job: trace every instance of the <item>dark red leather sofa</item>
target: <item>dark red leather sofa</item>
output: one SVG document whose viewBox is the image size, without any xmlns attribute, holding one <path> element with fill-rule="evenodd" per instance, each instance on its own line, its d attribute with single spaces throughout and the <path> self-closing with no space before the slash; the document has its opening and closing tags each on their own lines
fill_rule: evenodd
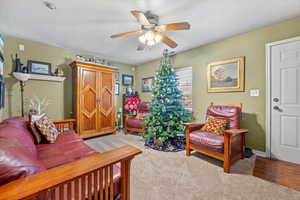
<svg viewBox="0 0 300 200">
<path fill-rule="evenodd" d="M 60 134 L 55 144 L 34 144 L 34 140 L 27 126 L 27 122 L 21 117 L 14 117 L 9 119 L 5 120 L 0 123 L 0 186 L 24 177 L 69 163 L 99 153 L 94 150 L 84 143 L 82 139 L 72 130 Z M 120 191 L 119 187 L 120 181 L 120 168 L 116 165 L 114 165 L 113 175 L 114 189 L 114 196 L 118 195 Z"/>
</svg>

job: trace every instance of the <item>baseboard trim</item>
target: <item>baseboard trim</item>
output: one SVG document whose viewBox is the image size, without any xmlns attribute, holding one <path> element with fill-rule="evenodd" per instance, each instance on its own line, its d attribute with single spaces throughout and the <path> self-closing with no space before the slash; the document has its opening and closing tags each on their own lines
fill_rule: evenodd
<svg viewBox="0 0 300 200">
<path fill-rule="evenodd" d="M 257 150 L 253 150 L 255 149 L 251 150 L 254 151 L 252 152 L 258 156 L 262 157 L 267 158 L 267 154 L 268 153 Z"/>
</svg>

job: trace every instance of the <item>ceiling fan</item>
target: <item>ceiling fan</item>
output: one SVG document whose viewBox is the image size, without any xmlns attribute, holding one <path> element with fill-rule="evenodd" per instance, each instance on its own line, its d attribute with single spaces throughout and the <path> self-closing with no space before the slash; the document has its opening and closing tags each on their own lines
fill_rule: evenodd
<svg viewBox="0 0 300 200">
<path fill-rule="evenodd" d="M 116 38 L 128 36 L 138 34 L 143 34 L 139 37 L 139 41 L 141 42 L 137 48 L 137 50 L 144 50 L 146 46 L 152 46 L 156 44 L 161 41 L 170 47 L 173 48 L 177 47 L 177 43 L 161 32 L 179 30 L 186 30 L 190 29 L 190 25 L 188 22 L 184 22 L 168 24 L 160 25 L 158 24 L 159 18 L 157 15 L 155 15 L 149 11 L 145 12 L 139 11 L 133 10 L 135 11 L 131 11 L 131 13 L 137 20 L 141 25 L 141 29 L 124 33 L 116 34 L 111 36 L 111 38 Z"/>
</svg>

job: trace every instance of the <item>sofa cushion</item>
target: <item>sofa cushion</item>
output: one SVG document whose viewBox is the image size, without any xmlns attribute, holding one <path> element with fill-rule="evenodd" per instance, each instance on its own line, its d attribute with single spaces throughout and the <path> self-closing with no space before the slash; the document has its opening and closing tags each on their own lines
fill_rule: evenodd
<svg viewBox="0 0 300 200">
<path fill-rule="evenodd" d="M 42 135 L 45 136 L 46 140 L 50 143 L 55 143 L 55 142 L 57 138 L 60 133 L 59 132 L 52 121 L 46 116 L 48 115 L 44 115 L 44 116 L 34 122 L 34 123 Z"/>
<path fill-rule="evenodd" d="M 218 105 L 208 106 L 206 118 L 216 118 L 228 120 L 229 124 L 227 125 L 229 125 L 228 129 L 239 129 L 240 127 L 241 109 L 240 107 L 232 106 Z"/>
<path fill-rule="evenodd" d="M 133 128 L 143 128 L 144 126 L 144 120 L 140 120 L 135 118 L 136 119 L 128 119 L 127 122 L 127 126 Z"/>
<path fill-rule="evenodd" d="M 5 124 L 20 128 L 27 129 L 27 122 L 23 117 L 17 116 L 15 117 L 13 117 L 3 120 L 0 124 Z"/>
<path fill-rule="evenodd" d="M 202 128 L 201 127 L 201 131 L 213 133 L 219 135 L 223 135 L 223 133 L 227 125 L 227 120 L 214 118 L 209 118 Z"/>
<path fill-rule="evenodd" d="M 83 142 L 83 140 L 73 131 L 67 131 L 69 132 L 64 132 L 60 134 L 57 138 L 56 142 L 52 144 L 38 144 L 37 146 L 38 156 L 38 160 L 39 160 L 44 164 L 47 169 L 55 167 L 64 164 L 77 160 L 92 154 L 96 152 L 95 151 Z"/>
<path fill-rule="evenodd" d="M 198 130 L 190 133 L 190 142 L 195 145 L 204 146 L 210 148 L 211 148 L 217 151 L 222 152 L 224 151 L 224 136 L 218 135 L 212 133 L 206 132 L 199 130 Z"/>
<path fill-rule="evenodd" d="M 139 105 L 139 112 L 146 113 L 144 112 L 149 112 L 150 110 L 150 103 L 148 102 L 141 102 Z"/>
<path fill-rule="evenodd" d="M 36 159 L 26 147 L 19 143 L 18 139 L 9 138 L 0 138 L 0 185 L 5 184 L 11 181 L 24 177 L 43 171 L 46 169 L 43 164 Z"/>
<path fill-rule="evenodd" d="M 6 138 L 9 140 L 15 139 L 16 140 L 21 144 L 35 157 L 37 157 L 37 152 L 36 147 L 34 143 L 34 140 L 30 131 L 28 130 L 27 123 L 23 118 L 19 117 L 14 117 L 3 121 L 0 124 L 0 138 Z"/>
</svg>

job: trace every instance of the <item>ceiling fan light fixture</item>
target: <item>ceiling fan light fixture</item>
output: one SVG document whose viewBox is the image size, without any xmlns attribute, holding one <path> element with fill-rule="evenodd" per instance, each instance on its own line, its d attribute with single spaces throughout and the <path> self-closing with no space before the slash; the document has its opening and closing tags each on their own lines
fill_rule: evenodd
<svg viewBox="0 0 300 200">
<path fill-rule="evenodd" d="M 153 32 L 154 31 L 147 31 L 145 34 L 146 41 L 147 39 L 149 41 L 154 39 L 155 35 Z"/>
<path fill-rule="evenodd" d="M 144 44 L 146 43 L 146 39 L 144 34 L 139 37 L 139 41 Z"/>
<path fill-rule="evenodd" d="M 154 38 L 156 42 L 157 43 L 161 41 L 162 37 L 161 35 L 157 34 L 155 34 L 155 38 Z"/>
<path fill-rule="evenodd" d="M 140 42 L 149 46 L 153 46 L 159 42 L 161 41 L 162 37 L 161 35 L 157 34 L 156 33 L 156 32 L 151 31 L 147 31 L 147 32 L 139 37 L 139 40 Z"/>
<path fill-rule="evenodd" d="M 147 43 L 148 46 L 154 46 L 156 44 L 155 40 L 148 40 Z"/>
</svg>

